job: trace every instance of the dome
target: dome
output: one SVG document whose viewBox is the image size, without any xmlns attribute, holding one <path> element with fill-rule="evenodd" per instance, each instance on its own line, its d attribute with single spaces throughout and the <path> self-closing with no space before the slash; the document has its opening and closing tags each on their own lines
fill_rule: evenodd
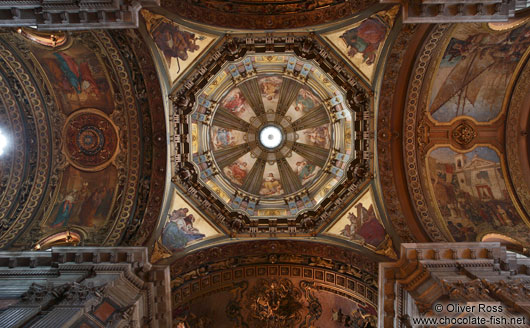
<svg viewBox="0 0 530 328">
<path fill-rule="evenodd" d="M 276 54 L 273 59 L 263 54 L 252 54 L 233 62 L 227 62 L 223 67 L 197 94 L 198 100 L 189 118 L 192 132 L 190 148 L 193 162 L 203 185 L 213 190 L 222 190 L 214 194 L 230 208 L 241 211 L 250 217 L 263 217 L 267 210 L 277 210 L 284 217 L 294 217 L 301 212 L 312 209 L 345 179 L 344 171 L 351 162 L 353 145 L 353 114 L 344 101 L 344 90 L 340 88 L 313 62 L 307 61 L 291 54 Z M 222 195 L 233 195 L 224 200 Z"/>
</svg>

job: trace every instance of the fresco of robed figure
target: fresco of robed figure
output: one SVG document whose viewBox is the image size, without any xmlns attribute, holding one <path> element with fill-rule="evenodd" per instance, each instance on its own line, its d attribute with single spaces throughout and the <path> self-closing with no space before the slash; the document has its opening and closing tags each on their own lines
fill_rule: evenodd
<svg viewBox="0 0 530 328">
<path fill-rule="evenodd" d="M 371 188 L 366 192 L 356 201 L 353 204 L 340 219 L 335 222 L 326 232 L 327 233 L 347 239 L 353 242 L 369 246 L 377 253 L 387 256 L 391 258 L 397 258 L 392 246 L 392 240 L 386 231 L 377 213 L 373 196 L 373 192 Z"/>
<path fill-rule="evenodd" d="M 64 51 L 48 51 L 36 48 L 32 51 L 42 64 L 44 70 L 48 72 L 52 83 L 59 90 L 56 94 L 65 114 L 69 114 L 74 110 L 85 107 L 94 107 L 102 110 L 109 115 L 114 107 L 114 98 L 103 63 L 99 59 L 99 49 L 89 49 L 85 46 L 75 41 L 71 47 Z"/>
<path fill-rule="evenodd" d="M 394 24 L 395 18 L 399 10 L 399 6 L 395 6 L 390 9 L 378 12 L 368 18 L 342 29 L 324 34 L 324 37 L 350 62 L 370 81 L 373 79 L 376 66 L 386 39 L 390 31 Z"/>
<path fill-rule="evenodd" d="M 171 208 L 166 222 L 162 230 L 160 238 L 161 244 L 167 249 L 172 252 L 182 250 L 192 242 L 196 241 L 219 234 L 219 232 L 206 220 L 196 211 L 183 200 L 175 191 L 173 196 Z"/>
<path fill-rule="evenodd" d="M 46 221 L 46 226 L 50 228 L 58 228 L 70 225 L 76 225 L 88 228 L 94 228 L 101 227 L 105 222 L 112 205 L 116 183 L 116 169 L 112 166 L 110 166 L 97 173 L 85 172 L 78 170 L 72 167 L 68 167 L 62 178 L 60 189 L 55 204 Z"/>
<path fill-rule="evenodd" d="M 204 33 L 197 32 L 175 23 L 163 16 L 152 13 L 146 9 L 142 9 L 141 13 L 146 21 L 146 26 L 163 58 L 168 68 L 168 71 L 171 82 L 175 81 L 195 60 L 209 45 L 213 41 L 213 37 Z"/>
</svg>

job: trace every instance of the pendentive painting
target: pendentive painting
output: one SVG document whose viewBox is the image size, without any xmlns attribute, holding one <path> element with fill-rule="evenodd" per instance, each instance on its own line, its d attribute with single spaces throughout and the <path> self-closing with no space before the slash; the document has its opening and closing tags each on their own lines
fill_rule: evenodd
<svg viewBox="0 0 530 328">
<path fill-rule="evenodd" d="M 141 13 L 145 20 L 147 30 L 151 36 L 159 51 L 167 69 L 171 84 L 175 81 L 211 44 L 215 37 L 206 33 L 198 32 L 173 22 L 163 16 L 155 14 L 142 8 Z"/>
<path fill-rule="evenodd" d="M 105 223 L 112 207 L 117 181 L 117 170 L 111 165 L 101 171 L 97 172 L 85 172 L 77 169 L 71 166 L 67 167 L 61 181 L 60 189 L 51 212 L 48 213 L 47 219 L 43 221 L 45 229 L 53 228 L 60 228 L 70 226 L 77 226 L 90 229 L 97 229 L 105 225 Z"/>
<path fill-rule="evenodd" d="M 90 34 L 85 35 L 81 34 L 80 39 L 74 39 L 73 44 L 64 50 L 56 51 L 44 49 L 34 46 L 32 52 L 39 61 L 49 77 L 50 81 L 57 90 L 55 93 L 60 103 L 65 114 L 67 115 L 80 108 L 93 107 L 98 108 L 107 114 L 110 114 L 114 108 L 114 98 L 113 93 L 105 65 L 102 61 L 101 56 L 97 47 L 89 48 L 82 43 L 88 43 L 94 36 Z M 82 37 L 88 38 L 84 41 Z"/>
<path fill-rule="evenodd" d="M 530 45 L 530 23 L 509 30 L 493 32 L 482 24 L 458 24 L 451 34 L 435 73 L 433 77 L 428 110 L 432 117 L 441 122 L 448 122 L 458 116 L 464 115 L 469 116 L 480 122 L 488 122 L 498 117 L 502 109 L 505 93 L 517 65 Z"/>
<path fill-rule="evenodd" d="M 364 75 L 369 82 L 373 80 L 375 69 L 381 53 L 381 51 L 390 31 L 394 24 L 396 16 L 399 10 L 399 6 L 395 6 L 388 10 L 378 12 L 368 18 L 340 30 L 331 32 L 323 35 L 325 39 L 329 42 L 356 68 Z"/>
<path fill-rule="evenodd" d="M 530 243 L 530 229 L 525 223 L 512 203 L 506 184 L 499 156 L 494 149 L 486 147 L 478 147 L 467 153 L 458 153 L 446 147 L 436 149 L 429 153 L 427 167 L 431 192 L 436 204 L 439 215 L 448 232 L 456 242 L 471 241 L 480 241 L 484 235 L 493 232 L 500 233 L 514 237 L 524 244 Z"/>
<path fill-rule="evenodd" d="M 364 245 L 378 253 L 394 258 L 397 257 L 392 246 L 392 241 L 385 229 L 379 217 L 374 200 L 373 192 L 370 187 L 346 212 L 346 213 L 329 228 L 326 233 L 331 234 L 358 244 Z"/>
<path fill-rule="evenodd" d="M 203 239 L 219 235 L 221 233 L 192 207 L 187 203 L 183 199 L 175 190 L 174 193 L 168 216 L 164 225 L 159 241 L 159 245 L 172 252 L 179 251 L 192 244 Z"/>
</svg>

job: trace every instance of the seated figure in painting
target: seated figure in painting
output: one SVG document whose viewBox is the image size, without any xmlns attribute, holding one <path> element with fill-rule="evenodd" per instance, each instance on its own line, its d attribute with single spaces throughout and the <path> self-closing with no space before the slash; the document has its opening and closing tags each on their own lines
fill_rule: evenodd
<svg viewBox="0 0 530 328">
<path fill-rule="evenodd" d="M 360 52 L 363 56 L 363 61 L 366 65 L 370 65 L 374 64 L 379 47 L 382 41 L 383 42 L 387 32 L 387 27 L 377 19 L 373 18 L 368 18 L 359 25 L 359 26 L 346 31 L 340 37 L 344 42 L 348 49 L 348 56 L 353 57 Z"/>
<path fill-rule="evenodd" d="M 267 77 L 269 78 L 265 78 L 260 81 L 260 85 L 262 94 L 267 100 L 271 101 L 279 96 L 279 86 L 281 85 L 282 81 L 280 78 L 276 77 Z"/>
<path fill-rule="evenodd" d="M 233 114 L 239 117 L 241 116 L 246 109 L 245 108 L 245 104 L 246 100 L 243 94 L 238 90 L 230 93 L 226 98 L 222 105 L 223 107 L 227 109 Z"/>
<path fill-rule="evenodd" d="M 215 145 L 220 148 L 225 148 L 233 145 L 235 137 L 233 135 L 230 129 L 220 128 L 219 128 L 215 136 Z"/>
<path fill-rule="evenodd" d="M 180 70 L 180 65 L 179 60 L 186 61 L 189 57 L 188 52 L 193 53 L 201 48 L 196 43 L 197 40 L 201 40 L 205 37 L 200 36 L 196 37 L 194 33 L 180 30 L 179 26 L 165 22 L 161 22 L 152 32 L 155 42 L 162 52 L 169 66 L 171 66 L 171 58 L 177 58 L 177 62 Z"/>
<path fill-rule="evenodd" d="M 273 173 L 271 172 L 263 180 L 262 188 L 260 193 L 266 195 L 280 194 L 283 192 L 282 187 L 279 180 L 275 178 Z"/>
<path fill-rule="evenodd" d="M 350 220 L 350 224 L 346 224 L 344 228 L 340 233 L 340 234 L 353 240 L 359 241 L 377 247 L 385 240 L 386 233 L 384 228 L 376 217 L 374 209 L 372 204 L 367 210 L 361 202 L 355 206 L 357 210 L 357 216 L 354 212 L 348 213 L 348 219 Z"/>
<path fill-rule="evenodd" d="M 178 250 L 184 248 L 189 241 L 203 238 L 205 235 L 200 233 L 197 228 L 193 227 L 193 223 L 195 220 L 193 214 L 186 215 L 190 211 L 186 208 L 179 208 L 181 209 L 175 210 L 171 213 L 167 223 L 162 233 L 162 244 L 170 250 Z"/>
<path fill-rule="evenodd" d="M 296 163 L 296 172 L 302 183 L 306 182 L 315 175 L 315 172 L 316 166 L 311 164 L 308 164 L 306 160 L 304 160 Z"/>
<path fill-rule="evenodd" d="M 301 88 L 295 102 L 295 107 L 294 109 L 303 113 L 307 113 L 314 109 L 316 105 L 318 100 L 315 97 L 310 91 Z"/>
<path fill-rule="evenodd" d="M 306 140 L 307 140 L 309 144 L 319 147 L 324 148 L 326 148 L 328 144 L 328 128 L 324 126 L 319 126 L 321 127 L 317 127 L 309 129 L 309 130 L 304 132 L 306 135 Z"/>
<path fill-rule="evenodd" d="M 247 171 L 247 163 L 245 162 L 236 161 L 228 166 L 226 172 L 227 174 L 231 179 L 236 181 L 233 181 L 239 184 L 242 185 L 245 178 L 248 172 Z"/>
</svg>

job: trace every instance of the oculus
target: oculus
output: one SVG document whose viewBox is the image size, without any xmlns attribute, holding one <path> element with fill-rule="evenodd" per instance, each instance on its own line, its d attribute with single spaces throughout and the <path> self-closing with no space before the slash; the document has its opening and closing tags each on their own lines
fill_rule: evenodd
<svg viewBox="0 0 530 328">
<path fill-rule="evenodd" d="M 272 125 L 268 125 L 263 128 L 260 132 L 259 136 L 259 140 L 262 146 L 269 150 L 273 150 L 278 147 L 281 143 L 283 139 L 283 134 L 280 128 Z"/>
</svg>

